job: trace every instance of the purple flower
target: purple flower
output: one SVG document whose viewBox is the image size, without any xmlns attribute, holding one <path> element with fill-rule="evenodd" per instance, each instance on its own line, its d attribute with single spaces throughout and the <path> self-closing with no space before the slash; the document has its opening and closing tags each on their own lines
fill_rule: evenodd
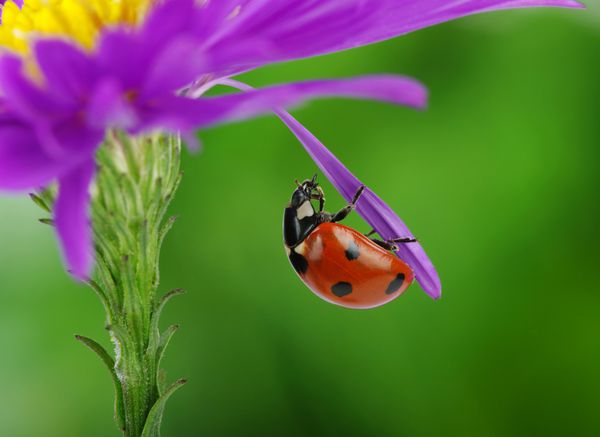
<svg viewBox="0 0 600 437">
<path fill-rule="evenodd" d="M 27 58 L 12 54 L 0 57 L 0 189 L 18 191 L 36 189 L 57 180 L 60 192 L 55 207 L 55 220 L 66 263 L 76 277 L 87 278 L 93 263 L 91 235 L 88 216 L 89 202 L 88 187 L 94 177 L 94 154 L 108 129 L 119 128 L 133 134 L 157 130 L 182 133 L 191 147 L 195 146 L 195 130 L 234 120 L 244 119 L 274 110 L 300 140 L 317 164 L 345 198 L 349 199 L 361 183 L 309 132 L 281 108 L 292 106 L 308 99 L 332 96 L 373 99 L 420 108 L 426 104 L 426 91 L 419 83 L 407 78 L 392 76 L 375 76 L 285 84 L 226 96 L 203 97 L 203 91 L 219 83 L 244 87 L 228 79 L 233 75 L 271 63 L 330 53 L 379 41 L 470 14 L 500 9 L 539 6 L 583 7 L 572 0 L 473 0 L 467 1 L 409 0 L 211 0 L 197 3 L 192 0 L 169 0 L 156 3 L 140 28 L 105 27 L 92 50 L 85 50 L 75 42 L 63 39 L 41 38 L 34 44 L 31 56 L 38 70 L 32 79 Z M 412 235 L 395 213 L 368 188 L 357 208 L 359 213 L 384 238 L 408 237 Z M 413 269 L 422 288 L 433 298 L 440 297 L 441 287 L 437 273 L 419 244 L 403 245 L 398 253 Z"/>
</svg>

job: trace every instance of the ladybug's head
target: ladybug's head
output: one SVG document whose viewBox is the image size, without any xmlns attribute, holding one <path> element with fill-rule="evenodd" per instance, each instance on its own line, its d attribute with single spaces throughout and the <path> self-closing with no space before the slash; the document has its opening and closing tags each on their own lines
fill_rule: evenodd
<svg viewBox="0 0 600 437">
<path fill-rule="evenodd" d="M 286 207 L 284 217 L 284 234 L 285 242 L 288 247 L 294 247 L 302 241 L 318 224 L 318 215 L 311 201 L 314 200 L 319 200 L 319 214 L 323 209 L 325 200 L 322 190 L 316 181 L 316 175 L 311 179 L 300 183 L 296 181 L 297 187 L 293 193 L 290 204 Z"/>
<path fill-rule="evenodd" d="M 301 183 L 296 180 L 297 189 L 293 193 L 290 206 L 294 208 L 300 208 L 308 202 L 307 205 L 311 205 L 310 200 L 318 200 L 320 203 L 320 210 L 322 211 L 325 200 L 323 190 L 316 181 L 317 175 L 315 174 L 312 179 L 308 179 Z"/>
</svg>

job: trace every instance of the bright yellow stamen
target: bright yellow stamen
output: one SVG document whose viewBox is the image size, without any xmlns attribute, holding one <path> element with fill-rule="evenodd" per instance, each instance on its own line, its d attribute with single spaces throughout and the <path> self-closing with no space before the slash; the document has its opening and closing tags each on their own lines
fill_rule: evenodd
<svg viewBox="0 0 600 437">
<path fill-rule="evenodd" d="M 126 26 L 133 27 L 139 25 L 152 5 L 157 0 L 26 0 L 22 9 L 10 0 L 4 5 L 2 12 L 2 23 L 0 27 L 0 47 L 22 54 L 29 53 L 32 43 L 36 37 L 44 36 L 61 37 L 76 42 L 86 49 L 92 49 L 95 45 L 99 34 L 105 27 Z"/>
</svg>

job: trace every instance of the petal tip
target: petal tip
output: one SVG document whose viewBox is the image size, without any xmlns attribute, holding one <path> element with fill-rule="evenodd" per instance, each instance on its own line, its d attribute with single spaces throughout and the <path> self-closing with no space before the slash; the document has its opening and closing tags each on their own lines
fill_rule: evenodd
<svg viewBox="0 0 600 437">
<path fill-rule="evenodd" d="M 434 300 L 437 301 L 441 299 L 442 295 L 442 294 L 441 290 L 434 290 L 436 291 L 426 293 Z"/>
<path fill-rule="evenodd" d="M 203 144 L 201 140 L 198 135 L 194 132 L 190 133 L 191 132 L 187 132 L 182 135 L 183 139 L 186 145 L 189 152 L 195 155 L 200 154 L 203 150 Z"/>
<path fill-rule="evenodd" d="M 68 269 L 67 272 L 71 277 L 75 279 L 77 283 L 85 284 L 89 283 L 91 280 L 91 273 L 90 275 L 91 268 L 83 270 L 76 270 Z"/>
<path fill-rule="evenodd" d="M 424 284 L 421 282 L 419 282 L 419 286 L 420 284 L 422 290 L 432 299 L 436 301 L 441 299 L 442 295 L 442 291 L 441 282 L 440 284 L 439 281 L 435 284 Z"/>
<path fill-rule="evenodd" d="M 424 111 L 428 109 L 429 103 L 429 92 L 428 88 L 424 85 L 420 83 L 421 89 L 415 107 L 416 109 Z"/>
</svg>

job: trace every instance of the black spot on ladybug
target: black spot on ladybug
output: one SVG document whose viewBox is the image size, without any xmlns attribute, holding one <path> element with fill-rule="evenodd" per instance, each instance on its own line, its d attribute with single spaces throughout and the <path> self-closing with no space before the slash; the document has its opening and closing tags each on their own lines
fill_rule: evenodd
<svg viewBox="0 0 600 437">
<path fill-rule="evenodd" d="M 338 297 L 343 297 L 352 293 L 352 286 L 350 283 L 346 282 L 338 282 L 331 287 L 331 290 L 334 295 Z"/>
<path fill-rule="evenodd" d="M 352 240 L 349 246 L 345 251 L 345 255 L 347 259 L 351 261 L 357 259 L 360 255 L 358 246 L 357 245 L 354 240 Z"/>
<path fill-rule="evenodd" d="M 289 258 L 292 265 L 295 270 L 300 274 L 305 274 L 308 269 L 308 262 L 305 257 L 298 253 L 293 250 L 290 253 Z"/>
<path fill-rule="evenodd" d="M 399 273 L 396 277 L 389 285 L 385 293 L 389 295 L 394 293 L 398 291 L 402 286 L 404 282 L 405 278 L 405 276 L 403 273 Z"/>
</svg>

